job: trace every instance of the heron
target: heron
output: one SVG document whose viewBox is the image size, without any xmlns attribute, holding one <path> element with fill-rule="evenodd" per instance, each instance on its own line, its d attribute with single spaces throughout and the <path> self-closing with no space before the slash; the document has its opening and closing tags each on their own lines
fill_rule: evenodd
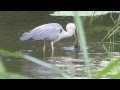
<svg viewBox="0 0 120 90">
<path fill-rule="evenodd" d="M 54 54 L 54 43 L 55 43 L 61 40 L 62 39 L 73 36 L 74 35 L 76 41 L 77 39 L 75 31 L 76 27 L 74 23 L 68 23 L 66 26 L 66 30 L 64 30 L 62 26 L 60 24 L 56 23 L 47 23 L 49 24 L 44 24 L 39 26 L 35 28 L 34 28 L 28 32 L 23 33 L 21 37 L 20 38 L 21 41 L 24 41 L 32 39 L 33 40 L 37 40 L 44 41 L 43 51 L 45 54 L 45 41 L 49 41 L 51 44 L 52 54 Z"/>
</svg>

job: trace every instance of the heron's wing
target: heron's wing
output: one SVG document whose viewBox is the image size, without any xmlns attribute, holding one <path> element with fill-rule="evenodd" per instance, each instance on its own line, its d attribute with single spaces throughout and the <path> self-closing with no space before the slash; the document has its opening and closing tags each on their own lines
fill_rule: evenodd
<svg viewBox="0 0 120 90">
<path fill-rule="evenodd" d="M 45 26 L 36 28 L 31 32 L 34 34 L 32 38 L 34 39 L 32 40 L 47 40 L 52 41 L 56 39 L 57 39 L 61 32 L 62 28 L 59 26 L 54 25 L 52 26 L 48 25 L 47 27 L 47 25 Z"/>
</svg>

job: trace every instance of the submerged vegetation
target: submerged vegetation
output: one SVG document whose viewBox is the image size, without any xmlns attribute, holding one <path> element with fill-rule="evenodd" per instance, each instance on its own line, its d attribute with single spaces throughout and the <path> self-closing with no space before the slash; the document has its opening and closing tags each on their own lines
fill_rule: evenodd
<svg viewBox="0 0 120 90">
<path fill-rule="evenodd" d="M 116 78 L 120 78 L 120 73 L 119 69 L 120 57 L 115 58 L 114 60 L 113 55 L 113 54 L 115 46 L 114 47 L 115 41 L 115 35 L 118 34 L 119 34 L 120 26 L 120 13 L 115 21 L 114 19 L 112 15 L 112 14 L 114 11 L 99 12 L 92 12 L 88 13 L 87 11 L 84 13 L 79 12 L 75 11 L 73 12 L 56 12 L 53 14 L 50 15 L 56 16 L 60 15 L 61 16 L 73 16 L 74 22 L 77 28 L 77 32 L 78 40 L 79 40 L 82 51 L 83 58 L 85 63 L 85 68 L 84 72 L 86 77 L 90 79 L 95 79 L 108 78 L 112 78 L 112 79 Z M 105 67 L 98 71 L 97 71 L 94 73 L 91 67 L 92 67 L 87 48 L 87 39 L 85 35 L 84 26 L 81 17 L 82 16 L 90 16 L 90 21 L 89 21 L 92 26 L 92 22 L 93 22 L 99 18 L 99 17 L 103 15 L 108 14 L 109 12 L 110 17 L 114 24 L 114 25 L 108 32 L 103 39 L 102 38 L 101 44 L 104 50 L 104 51 L 109 58 L 109 62 L 111 62 L 105 66 Z M 20 58 L 24 59 L 36 64 L 41 65 L 47 68 L 55 73 L 59 74 L 61 79 L 67 79 L 74 78 L 72 77 L 66 73 L 65 72 L 65 71 L 54 65 L 50 63 L 46 62 L 43 60 L 33 57 L 32 56 L 21 53 L 10 52 L 6 50 L 0 49 L 0 55 L 3 56 L 11 57 Z M 27 79 L 28 78 L 32 79 L 32 77 L 30 77 L 13 73 L 7 71 L 3 63 L 2 58 L 0 60 L 0 78 L 3 79 L 20 78 L 18 79 L 23 78 Z M 109 40 L 109 44 L 110 45 L 106 46 L 105 41 L 108 40 Z M 80 13 L 81 15 L 80 17 L 79 15 Z M 81 75 L 78 76 L 81 77 Z M 115 12 L 118 13 L 120 12 Z"/>
</svg>

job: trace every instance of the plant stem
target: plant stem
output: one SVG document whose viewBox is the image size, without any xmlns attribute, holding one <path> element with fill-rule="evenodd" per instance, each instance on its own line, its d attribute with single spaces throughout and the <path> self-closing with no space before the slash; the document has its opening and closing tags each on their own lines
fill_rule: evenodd
<svg viewBox="0 0 120 90">
<path fill-rule="evenodd" d="M 90 64 L 89 61 L 90 63 L 89 58 L 87 48 L 86 40 L 84 30 L 81 19 L 78 15 L 78 12 L 76 11 L 72 12 L 74 13 L 74 19 L 77 29 L 76 29 L 78 36 L 77 34 L 78 38 L 79 42 L 80 42 L 81 48 L 82 49 L 85 62 L 86 70 L 87 77 L 90 78 L 91 74 Z"/>
</svg>

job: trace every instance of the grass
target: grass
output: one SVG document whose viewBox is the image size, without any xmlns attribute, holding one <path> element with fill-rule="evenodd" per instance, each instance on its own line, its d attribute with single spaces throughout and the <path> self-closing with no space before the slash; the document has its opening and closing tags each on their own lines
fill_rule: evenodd
<svg viewBox="0 0 120 90">
<path fill-rule="evenodd" d="M 107 73 L 111 72 L 120 62 L 120 58 L 119 58 L 115 60 L 104 68 L 96 74 L 93 78 L 99 79 L 104 77 Z M 120 75 L 120 72 L 117 72 L 117 74 L 111 75 L 111 78 L 116 78 L 120 77 L 120 76 L 117 75 Z"/>
<path fill-rule="evenodd" d="M 80 43 L 81 48 L 83 53 L 84 59 L 85 61 L 86 71 L 85 71 L 88 78 L 92 77 L 91 76 L 91 71 L 89 58 L 87 48 L 87 44 L 85 35 L 83 25 L 81 19 L 78 15 L 78 12 L 77 11 L 73 12 L 74 14 L 74 21 L 76 25 L 77 29 L 76 28 L 78 39 Z"/>
<path fill-rule="evenodd" d="M 119 70 L 116 70 L 117 65 L 119 68 L 120 58 L 117 58 L 115 61 L 113 58 L 113 54 L 110 52 L 114 52 L 114 48 L 115 48 L 114 44 L 115 40 L 115 34 L 119 32 L 120 28 L 119 24 L 120 22 L 120 13 L 117 20 L 114 20 L 111 13 L 110 12 L 110 17 L 114 24 L 113 29 L 112 27 L 109 31 L 108 29 L 108 32 L 102 40 L 104 50 L 105 50 L 109 57 L 110 63 L 109 65 L 108 65 L 96 74 L 94 78 L 103 78 L 108 72 L 110 75 L 110 77 L 108 77 L 113 79 L 114 78 L 120 78 L 119 74 L 120 76 L 120 74 Z M 108 47 L 107 48 L 104 44 L 104 42 L 107 38 L 107 41 L 109 38 L 110 42 L 110 43 Z"/>
<path fill-rule="evenodd" d="M 120 73 L 117 69 L 117 73 L 114 73 L 115 68 L 119 65 L 120 61 L 120 58 L 118 58 L 115 60 L 113 60 L 113 55 L 110 53 L 114 51 L 114 44 L 112 44 L 112 42 L 114 43 L 115 39 L 114 41 L 115 34 L 119 32 L 120 28 L 119 24 L 120 22 L 120 15 L 118 16 L 118 20 L 115 21 L 113 18 L 111 13 L 110 12 L 110 17 L 112 20 L 114 24 L 114 27 L 110 30 L 109 30 L 108 34 L 105 34 L 107 35 L 103 38 L 102 42 L 106 39 L 110 39 L 110 44 L 108 48 L 110 49 L 107 49 L 103 44 L 103 47 L 106 52 L 110 58 L 110 64 L 109 64 L 100 71 L 95 74 L 96 75 L 90 78 L 98 78 L 96 79 L 104 78 L 104 76 L 108 74 L 109 73 L 110 73 L 110 77 L 107 78 L 120 78 Z M 89 77 L 91 76 L 91 72 L 89 57 L 87 53 L 87 48 L 86 50 L 87 45 L 85 36 L 84 31 L 84 30 L 80 17 L 79 18 L 77 12 L 74 12 L 75 16 L 74 14 L 74 20 L 78 30 L 77 31 L 79 42 L 81 43 L 81 47 L 82 49 L 85 62 L 86 69 L 87 73 L 86 72 L 88 78 Z M 91 24 L 94 19 L 93 18 L 92 16 L 90 23 Z M 97 16 L 95 19 L 98 18 Z"/>
</svg>

